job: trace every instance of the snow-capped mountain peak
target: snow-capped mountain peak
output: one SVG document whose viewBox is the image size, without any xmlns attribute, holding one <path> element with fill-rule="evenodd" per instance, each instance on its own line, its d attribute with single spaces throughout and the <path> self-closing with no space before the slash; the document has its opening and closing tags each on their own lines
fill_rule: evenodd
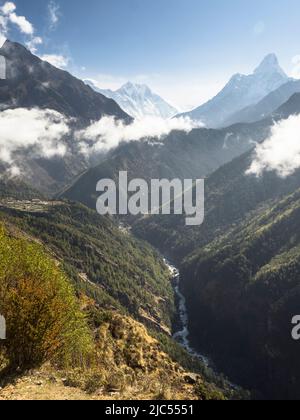
<svg viewBox="0 0 300 420">
<path fill-rule="evenodd" d="M 109 90 L 98 89 L 93 82 L 86 80 L 85 82 L 91 86 L 95 90 L 110 98 L 115 100 L 123 110 L 136 119 L 140 119 L 146 116 L 154 116 L 169 119 L 176 115 L 178 111 L 158 95 L 151 91 L 151 90 L 147 85 L 128 82 L 115 91 Z"/>
<path fill-rule="evenodd" d="M 276 55 L 274 54 L 268 54 L 263 60 L 259 66 L 255 69 L 254 74 L 267 74 L 276 73 L 280 74 L 284 77 L 288 77 L 287 76 L 281 67 L 280 67 L 278 59 Z"/>
<path fill-rule="evenodd" d="M 181 115 L 190 117 L 191 119 L 200 121 L 210 128 L 218 128 L 223 126 L 234 114 L 251 105 L 256 104 L 269 94 L 291 80 L 285 73 L 280 66 L 277 58 L 275 54 L 268 54 L 251 75 L 235 74 L 221 91 L 211 100 L 190 112 Z"/>
<path fill-rule="evenodd" d="M 118 91 L 119 94 L 124 94 L 124 95 L 140 97 L 141 99 L 146 98 L 148 98 L 154 95 L 153 93 L 147 85 L 143 84 L 135 84 L 131 82 L 127 82 L 126 84 L 121 87 Z"/>
</svg>

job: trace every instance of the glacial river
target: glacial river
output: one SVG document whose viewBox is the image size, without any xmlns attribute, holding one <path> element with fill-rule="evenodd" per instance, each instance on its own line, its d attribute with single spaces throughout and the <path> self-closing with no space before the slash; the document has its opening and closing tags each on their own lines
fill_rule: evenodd
<svg viewBox="0 0 300 420">
<path fill-rule="evenodd" d="M 180 289 L 180 273 L 178 269 L 168 261 L 169 260 L 164 259 L 165 264 L 169 268 L 174 284 L 174 289 L 178 299 L 179 322 L 180 326 L 179 331 L 174 334 L 173 338 L 186 349 L 189 354 L 194 357 L 199 359 L 204 365 L 212 370 L 215 374 L 219 374 L 216 371 L 212 362 L 208 357 L 203 355 L 195 350 L 192 346 L 189 339 L 190 334 L 188 329 L 189 325 L 189 320 L 186 302 L 186 300 Z M 233 383 L 227 379 L 226 382 L 228 386 L 234 390 L 238 390 L 239 386 Z"/>
<path fill-rule="evenodd" d="M 187 350 L 189 354 L 196 358 L 200 359 L 207 367 L 211 366 L 209 359 L 192 348 L 189 338 L 190 335 L 188 327 L 189 327 L 189 321 L 186 300 L 180 289 L 180 274 L 179 270 L 168 261 L 165 259 L 163 260 L 169 269 L 174 283 L 174 288 L 178 301 L 178 305 L 180 330 L 173 335 L 173 338 Z"/>
</svg>

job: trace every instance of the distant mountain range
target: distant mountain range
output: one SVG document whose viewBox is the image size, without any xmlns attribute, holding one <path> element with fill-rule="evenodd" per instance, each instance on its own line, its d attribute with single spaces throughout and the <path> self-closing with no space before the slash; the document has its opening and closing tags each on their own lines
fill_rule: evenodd
<svg viewBox="0 0 300 420">
<path fill-rule="evenodd" d="M 158 95 L 153 92 L 146 84 L 136 84 L 129 82 L 124 85 L 119 89 L 115 91 L 109 90 L 104 90 L 97 88 L 93 82 L 89 80 L 84 81 L 95 90 L 109 98 L 114 99 L 124 111 L 136 119 L 140 119 L 146 116 L 151 116 L 160 117 L 164 119 L 168 119 L 176 115 L 178 111 Z"/>
<path fill-rule="evenodd" d="M 87 187 L 80 197 L 82 179 L 68 191 L 67 196 L 73 196 L 89 205 L 94 204 L 94 200 L 89 201 L 94 192 L 94 176 L 90 176 L 89 168 L 96 166 L 94 175 L 114 175 L 117 169 L 121 170 L 128 169 L 132 176 L 143 176 L 148 179 L 154 176 L 173 178 L 200 177 L 205 176 L 252 147 L 253 141 L 261 141 L 268 133 L 273 117 L 277 118 L 291 114 L 292 110 L 297 110 L 297 97 L 289 99 L 294 93 L 299 91 L 299 81 L 290 80 L 281 69 L 275 56 L 269 55 L 251 76 L 235 76 L 223 91 L 207 105 L 217 118 L 221 119 L 221 110 L 224 119 L 229 110 L 246 103 L 264 95 L 262 100 L 252 109 L 245 121 L 258 119 L 263 115 L 269 115 L 270 119 L 258 124 L 244 124 L 222 130 L 198 129 L 188 134 L 180 132 L 173 132 L 160 144 L 151 141 L 125 144 L 105 156 L 94 155 L 92 162 L 80 153 L 72 133 L 62 140 L 68 145 L 69 152 L 65 157 L 52 159 L 38 158 L 25 150 L 21 150 L 15 158 L 24 175 L 24 181 L 46 194 L 55 194 L 73 184 L 81 173 L 88 171 L 85 176 L 91 183 L 92 191 Z M 107 114 L 128 123 L 133 120 L 114 100 L 93 89 L 67 72 L 58 69 L 36 57 L 20 44 L 7 41 L 0 50 L 0 54 L 6 58 L 7 72 L 7 80 L 0 80 L 0 97 L 1 109 L 30 108 L 53 109 L 73 119 L 74 130 L 79 126 L 84 127 Z M 140 118 L 144 115 L 155 115 L 168 119 L 176 111 L 145 86 L 128 83 L 120 89 L 118 95 L 127 97 L 127 104 L 133 107 L 130 113 Z M 5 167 L 0 161 L 0 172 L 5 172 Z"/>
<path fill-rule="evenodd" d="M 203 105 L 187 113 L 181 114 L 189 117 L 194 120 L 202 121 L 208 127 L 213 128 L 217 128 L 228 125 L 232 122 L 243 122 L 244 117 L 243 113 L 240 118 L 238 113 L 248 107 L 256 104 L 272 92 L 291 81 L 281 68 L 277 58 L 274 54 L 268 55 L 251 75 L 235 74 L 221 92 L 215 97 Z M 256 111 L 253 118 L 246 118 L 245 122 L 259 120 L 261 115 L 266 116 L 267 108 L 263 107 L 263 111 Z M 271 112 L 278 108 L 287 98 L 285 92 L 281 94 L 282 103 L 274 102 L 271 107 Z M 293 90 L 293 85 L 289 91 Z M 285 91 L 288 92 L 289 88 Z"/>
<path fill-rule="evenodd" d="M 275 121 L 300 113 L 300 93 L 294 95 L 285 103 L 265 119 L 251 123 L 242 123 L 221 129 L 209 129 L 205 128 L 195 129 L 191 133 L 174 132 L 167 136 L 161 144 L 154 141 L 134 142 L 123 144 L 108 154 L 104 160 L 94 167 L 87 171 L 73 183 L 73 185 L 63 192 L 62 197 L 81 202 L 94 210 L 96 206 L 97 195 L 94 187 L 99 179 L 117 179 L 118 172 L 126 170 L 130 179 L 141 178 L 149 181 L 153 178 L 165 178 L 170 179 L 177 178 L 184 179 L 205 177 L 212 173 L 220 167 L 253 148 L 256 142 L 261 142 L 267 138 Z"/>
</svg>

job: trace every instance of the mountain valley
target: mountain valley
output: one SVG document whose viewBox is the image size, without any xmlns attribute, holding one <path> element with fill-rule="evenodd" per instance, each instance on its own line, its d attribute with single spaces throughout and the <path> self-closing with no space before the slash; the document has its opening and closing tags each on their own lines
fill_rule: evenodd
<svg viewBox="0 0 300 420">
<path fill-rule="evenodd" d="M 7 320 L 7 339 L 0 342 L 0 399 L 28 398 L 28 388 L 41 400 L 44 393 L 71 399 L 75 394 L 80 399 L 177 400 L 299 399 L 300 371 L 297 341 L 291 339 L 291 319 L 298 313 L 300 286 L 300 171 L 295 147 L 293 168 L 285 172 L 290 143 L 277 145 L 293 135 L 300 113 L 300 81 L 286 76 L 274 54 L 268 55 L 251 75 L 235 75 L 221 92 L 212 100 L 184 116 L 204 123 L 205 127 L 172 130 L 161 137 L 145 136 L 124 140 L 109 143 L 109 136 L 95 134 L 108 146 L 102 150 L 93 149 L 93 135 L 78 140 L 78 133 L 109 119 L 120 131 L 149 115 L 169 121 L 178 111 L 144 86 L 129 83 L 116 92 L 98 89 L 88 81 L 82 81 L 42 60 L 20 44 L 6 41 L 0 51 L 7 61 L 7 78 L 0 81 L 1 122 L 0 154 L 0 312 Z M 149 183 L 152 179 L 205 179 L 205 220 L 201 226 L 187 227 L 184 215 L 99 216 L 96 211 L 98 180 L 108 179 L 117 182 L 120 171 L 127 171 L 129 180 L 142 179 Z M 10 127 L 17 116 L 21 121 L 29 112 L 34 124 L 28 126 L 28 134 L 43 131 L 33 143 L 22 133 L 24 125 Z M 276 159 L 269 166 L 264 162 L 275 145 Z M 265 167 L 253 173 L 253 162 Z M 93 151 L 89 154 L 83 152 L 82 142 Z M 287 134 L 282 135 L 286 123 Z"/>
</svg>

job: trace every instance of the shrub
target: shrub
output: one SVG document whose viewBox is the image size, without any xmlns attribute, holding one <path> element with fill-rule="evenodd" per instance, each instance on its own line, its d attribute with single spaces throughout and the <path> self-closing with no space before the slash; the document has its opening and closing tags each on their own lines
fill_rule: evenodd
<svg viewBox="0 0 300 420">
<path fill-rule="evenodd" d="M 5 316 L 7 325 L 7 338 L 3 343 L 9 366 L 11 370 L 33 368 L 48 360 L 55 361 L 62 366 L 85 364 L 92 350 L 92 339 L 83 314 L 80 310 L 74 291 L 65 275 L 61 271 L 56 263 L 48 257 L 40 246 L 23 240 L 8 237 L 0 226 L 0 313 Z"/>
</svg>

